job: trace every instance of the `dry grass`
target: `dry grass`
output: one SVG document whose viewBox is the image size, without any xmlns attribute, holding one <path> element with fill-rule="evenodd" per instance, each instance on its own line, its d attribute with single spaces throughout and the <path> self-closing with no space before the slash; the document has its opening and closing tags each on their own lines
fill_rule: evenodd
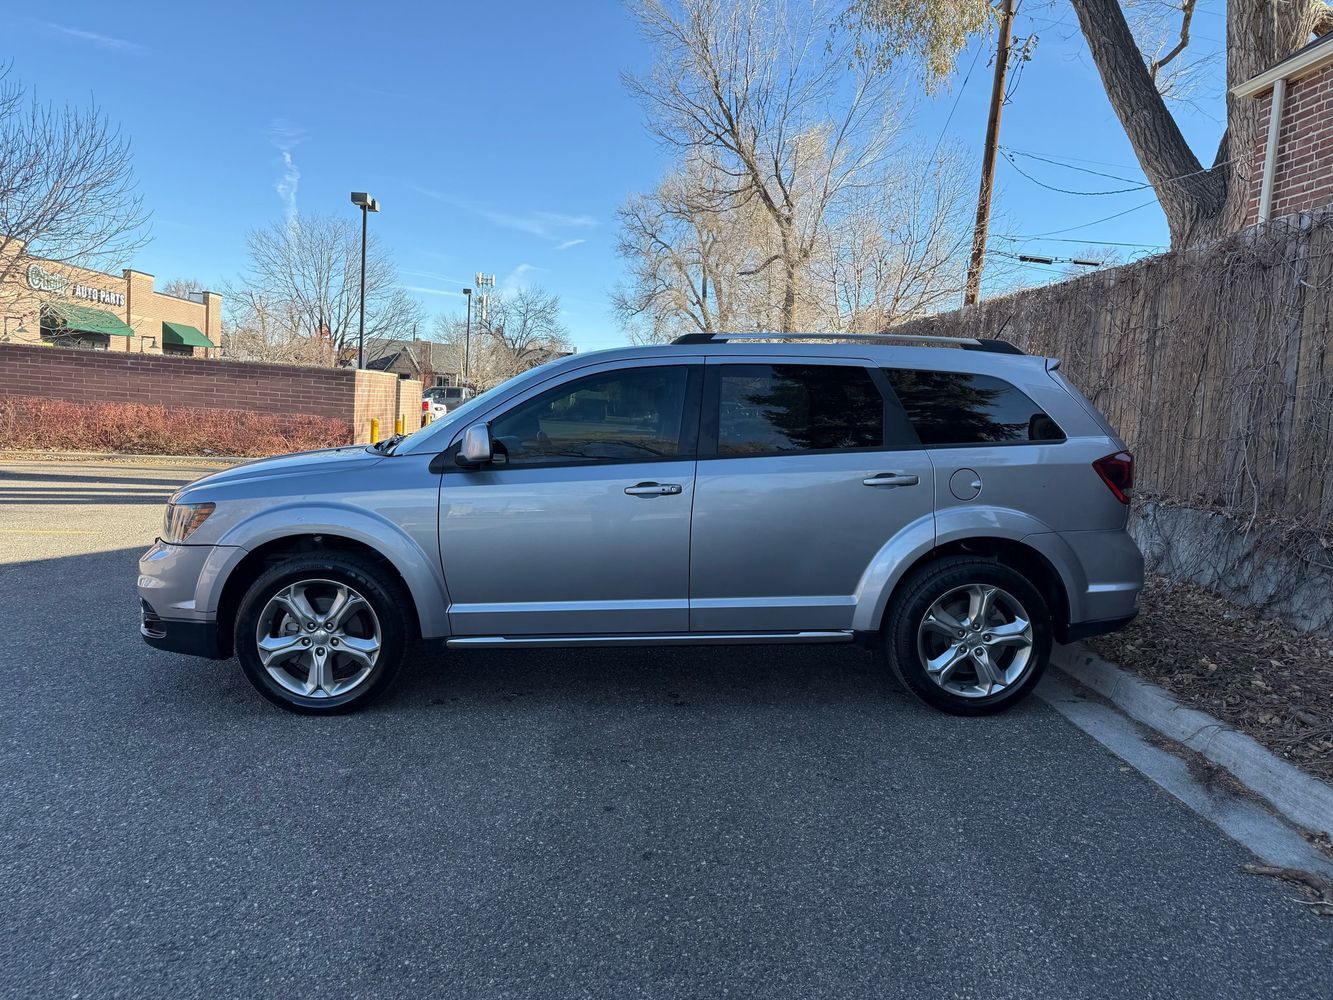
<svg viewBox="0 0 1333 1000">
<path fill-rule="evenodd" d="M 1143 594 L 1139 616 L 1130 628 L 1089 642 L 1103 657 L 1164 687 L 1187 704 L 1211 714 L 1245 732 L 1277 754 L 1326 781 L 1333 781 L 1333 638 L 1301 632 L 1225 600 L 1200 587 L 1150 578 Z"/>
</svg>

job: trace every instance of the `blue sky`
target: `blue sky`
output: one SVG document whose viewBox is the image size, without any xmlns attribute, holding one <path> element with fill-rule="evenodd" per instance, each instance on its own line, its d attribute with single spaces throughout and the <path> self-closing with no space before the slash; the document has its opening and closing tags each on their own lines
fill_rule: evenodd
<svg viewBox="0 0 1333 1000">
<path fill-rule="evenodd" d="M 207 4 L 140 0 L 126 5 L 70 0 L 57 6 L 27 5 L 9 17 L 0 58 L 12 58 L 14 75 L 45 100 L 98 103 L 133 141 L 137 181 L 152 216 L 152 242 L 133 263 L 159 278 L 194 277 L 213 287 L 244 270 L 246 232 L 296 210 L 355 213 L 347 192 L 369 189 L 384 207 L 370 222 L 395 256 L 403 283 L 431 314 L 462 309 L 461 289 L 478 269 L 495 273 L 500 283 L 536 283 L 561 294 L 574 343 L 583 351 L 623 342 L 606 295 L 622 273 L 615 251 L 615 209 L 631 193 L 649 188 L 665 170 L 669 155 L 644 130 L 641 112 L 619 82 L 620 72 L 645 68 L 649 55 L 624 9 L 616 0 L 456 4 L 386 0 L 378 5 L 290 2 Z M 1046 184 L 1087 192 L 1126 188 L 1144 181 L 1066 4 L 1028 0 L 1015 30 L 1040 39 L 1004 114 L 1002 145 L 1060 161 L 1059 166 L 1016 154 L 1018 165 Z M 1012 236 L 1053 233 L 1023 249 L 1065 257 L 1087 248 L 1068 240 L 1127 243 L 1128 258 L 1167 243 L 1164 219 L 1149 191 L 1091 196 L 1059 194 L 1039 186 L 1000 160 L 996 231 Z M 979 159 L 991 76 L 988 48 L 963 52 L 951 89 L 917 103 L 914 128 L 924 143 L 947 134 Z M 1180 111 L 1180 120 L 1202 161 L 1210 162 L 1222 129 L 1220 58 L 1198 92 L 1198 111 Z M 1196 16 L 1192 52 L 1219 52 L 1225 32 L 1222 0 L 1205 0 Z M 1049 279 L 1052 270 L 1032 265 L 1022 272 L 1031 283 Z M 1013 250 L 1019 243 L 996 239 L 992 247 Z M 1126 181 L 1082 173 L 1074 167 L 1111 174 Z"/>
</svg>

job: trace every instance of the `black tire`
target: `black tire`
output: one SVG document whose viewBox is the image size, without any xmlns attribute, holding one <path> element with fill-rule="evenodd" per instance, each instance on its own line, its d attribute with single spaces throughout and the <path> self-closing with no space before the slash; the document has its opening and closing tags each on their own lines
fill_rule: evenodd
<svg viewBox="0 0 1333 1000">
<path fill-rule="evenodd" d="M 346 553 L 298 554 L 262 573 L 247 591 L 240 604 L 235 623 L 235 652 L 248 679 L 265 698 L 290 711 L 308 714 L 331 714 L 357 710 L 367 705 L 386 690 L 399 672 L 413 628 L 408 596 L 399 581 L 372 560 Z M 266 669 L 259 654 L 257 630 L 270 601 L 293 584 L 307 581 L 329 581 L 348 587 L 364 599 L 378 624 L 380 644 L 378 654 L 364 679 L 344 693 L 306 696 L 287 689 Z M 354 664 L 343 668 L 348 675 L 355 673 Z"/>
<path fill-rule="evenodd" d="M 926 704 L 951 714 L 971 716 L 989 715 L 1011 707 L 1031 693 L 1047 667 L 1051 653 L 1052 629 L 1049 609 L 1039 589 L 1017 571 L 995 561 L 977 557 L 961 556 L 945 558 L 918 568 L 900 584 L 889 605 L 882 637 L 885 657 L 894 674 L 906 689 Z M 1016 653 L 1007 647 L 991 650 L 1003 662 L 1013 663 L 1014 677 L 1002 689 L 990 694 L 959 694 L 934 681 L 925 665 L 919 642 L 950 644 L 956 640 L 920 636 L 927 614 L 938 599 L 966 598 L 957 592 L 974 585 L 999 588 L 1001 599 L 1011 598 L 1027 613 L 1031 639 L 1028 658 L 1019 666 Z M 956 687 L 993 690 L 993 685 L 986 685 L 974 660 L 962 659 L 950 678 Z M 961 643 L 974 642 L 972 624 L 969 619 L 963 623 L 967 634 Z"/>
</svg>

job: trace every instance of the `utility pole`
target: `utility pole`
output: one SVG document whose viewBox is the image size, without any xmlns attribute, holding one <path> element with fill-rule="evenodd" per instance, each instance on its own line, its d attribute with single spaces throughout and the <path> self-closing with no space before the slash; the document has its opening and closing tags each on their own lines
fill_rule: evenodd
<svg viewBox="0 0 1333 1000">
<path fill-rule="evenodd" d="M 985 255 L 1000 124 L 1011 44 L 1013 18 L 1015 11 L 1015 0 L 1003 0 L 994 78 L 986 132 L 974 235 L 964 294 L 964 306 L 978 302 Z"/>
</svg>

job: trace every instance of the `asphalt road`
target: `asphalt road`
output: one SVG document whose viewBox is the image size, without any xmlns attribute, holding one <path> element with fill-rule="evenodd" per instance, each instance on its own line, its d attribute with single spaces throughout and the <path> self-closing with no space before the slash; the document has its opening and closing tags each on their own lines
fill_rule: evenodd
<svg viewBox="0 0 1333 1000">
<path fill-rule="evenodd" d="M 235 667 L 150 650 L 138 639 L 133 563 L 153 537 L 166 493 L 195 474 L 185 468 L 0 465 L 0 903 L 0 996 L 294 997 L 298 996 L 903 998 L 942 997 L 1329 997 L 1333 923 L 1311 915 L 1288 885 L 1240 873 L 1250 855 L 1035 699 L 999 719 L 961 720 L 923 709 L 883 679 L 867 654 L 847 647 L 478 652 L 415 661 L 393 693 L 367 713 L 332 720 L 295 717 L 267 705 Z"/>
</svg>

